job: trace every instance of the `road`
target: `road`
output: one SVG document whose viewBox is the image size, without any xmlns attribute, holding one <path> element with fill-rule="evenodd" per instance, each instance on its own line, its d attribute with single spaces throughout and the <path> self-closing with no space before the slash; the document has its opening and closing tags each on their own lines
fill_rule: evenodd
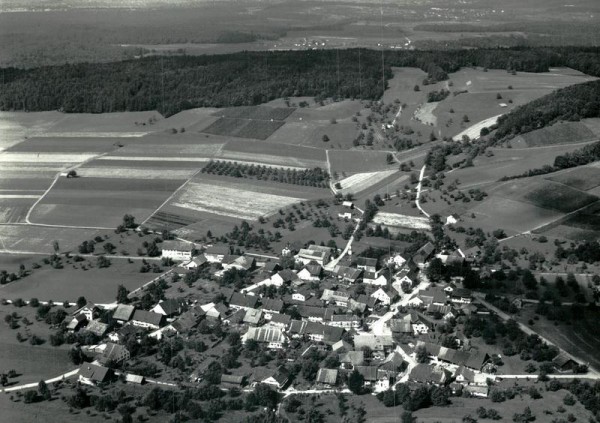
<svg viewBox="0 0 600 423">
<path fill-rule="evenodd" d="M 519 322 L 517 322 L 518 325 L 523 332 L 528 335 L 535 335 L 539 337 L 544 343 L 554 346 L 569 357 L 576 361 L 580 363 L 587 363 L 587 360 L 573 356 L 573 355 L 560 348 L 555 344 L 546 338 L 542 336 L 532 329 L 524 324 Z M 478 292 L 473 294 L 477 299 L 480 303 L 493 312 L 503 320 L 514 320 L 511 316 L 494 306 L 488 302 L 484 298 L 484 294 Z M 589 369 L 588 375 L 600 378 L 600 374 L 597 370 L 588 365 Z"/>
<path fill-rule="evenodd" d="M 416 196 L 415 203 L 417 207 L 425 216 L 429 218 L 431 216 L 426 212 L 424 211 L 420 204 L 420 199 L 422 188 L 422 182 L 426 168 L 426 165 L 423 165 L 420 172 L 419 179 L 417 187 L 417 192 Z"/>
<path fill-rule="evenodd" d="M 0 392 L 9 392 L 27 389 L 37 389 L 39 381 L 34 383 L 24 384 L 22 385 L 14 386 L 7 388 L 1 389 Z M 50 384 L 56 382 L 72 377 L 78 374 L 79 370 L 80 369 L 76 369 L 71 371 L 50 379 L 45 380 L 46 384 Z"/>
<path fill-rule="evenodd" d="M 157 281 L 158 280 L 163 278 L 169 274 L 173 272 L 174 269 L 170 269 L 156 277 L 150 281 L 146 283 L 140 287 L 132 291 L 128 294 L 128 298 L 134 298 L 137 294 L 138 292 L 142 291 L 149 285 Z"/>
<path fill-rule="evenodd" d="M 352 243 L 354 239 L 354 236 L 358 230 L 361 224 L 362 217 L 357 223 L 352 234 L 347 243 L 344 249 L 337 258 L 332 260 L 324 266 L 324 270 L 328 271 L 332 271 L 342 258 L 347 254 L 351 247 Z M 361 217 L 364 213 L 363 210 L 355 206 L 355 209 L 361 213 Z"/>
</svg>

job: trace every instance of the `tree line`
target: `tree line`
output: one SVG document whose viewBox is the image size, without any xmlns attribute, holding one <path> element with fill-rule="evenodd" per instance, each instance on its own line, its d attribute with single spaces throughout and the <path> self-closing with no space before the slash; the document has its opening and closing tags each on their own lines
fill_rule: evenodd
<svg viewBox="0 0 600 423">
<path fill-rule="evenodd" d="M 261 165 L 247 164 L 236 162 L 222 161 L 216 160 L 212 160 L 202 169 L 202 173 L 231 176 L 231 177 L 256 179 L 261 180 L 268 180 L 283 183 L 324 188 L 328 188 L 329 173 L 323 169 L 318 167 L 311 169 L 287 169 Z"/>
<path fill-rule="evenodd" d="M 367 49 L 342 50 L 280 51 L 276 52 L 244 52 L 220 55 L 153 57 L 107 63 L 84 63 L 42 67 L 30 69 L 5 68 L 1 70 L 0 110 L 24 110 L 33 111 L 53 110 L 94 113 L 125 111 L 156 110 L 167 116 L 195 107 L 224 107 L 261 104 L 280 97 L 300 96 L 378 99 L 383 94 L 381 52 Z M 600 56 L 598 47 L 572 47 L 568 48 L 537 48 L 485 49 L 442 51 L 385 51 L 384 77 L 387 81 L 393 76 L 392 67 L 418 67 L 427 73 L 424 84 L 448 79 L 448 74 L 466 66 L 476 66 L 514 71 L 541 72 L 548 71 L 550 67 L 567 66 L 593 76 L 600 76 Z"/>
</svg>

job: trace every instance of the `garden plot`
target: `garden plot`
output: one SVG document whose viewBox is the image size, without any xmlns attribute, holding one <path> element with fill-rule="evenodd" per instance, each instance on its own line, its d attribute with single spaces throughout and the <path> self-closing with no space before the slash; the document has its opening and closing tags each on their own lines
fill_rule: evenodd
<svg viewBox="0 0 600 423">
<path fill-rule="evenodd" d="M 373 219 L 373 223 L 396 228 L 401 228 L 417 230 L 430 230 L 431 228 L 428 218 L 423 217 L 411 216 L 394 213 L 382 212 L 378 212 Z"/>
<path fill-rule="evenodd" d="M 184 190 L 174 201 L 172 205 L 180 208 L 218 215 L 223 215 L 242 219 L 255 220 L 262 216 L 266 216 L 274 213 L 281 208 L 287 207 L 302 200 L 299 198 L 258 192 L 230 186 L 219 186 L 209 182 L 192 182 L 186 186 Z"/>
<path fill-rule="evenodd" d="M 338 181 L 342 189 L 335 189 L 345 194 L 349 193 L 354 194 L 363 191 L 369 188 L 397 172 L 396 170 L 388 170 L 386 171 L 358 173 Z"/>
</svg>

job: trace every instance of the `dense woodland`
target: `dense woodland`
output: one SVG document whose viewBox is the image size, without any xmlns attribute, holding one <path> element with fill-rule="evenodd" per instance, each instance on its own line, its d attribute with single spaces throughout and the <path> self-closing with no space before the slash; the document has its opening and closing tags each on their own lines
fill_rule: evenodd
<svg viewBox="0 0 600 423">
<path fill-rule="evenodd" d="M 378 99 L 383 91 L 380 52 L 371 49 L 261 52 L 244 52 L 232 54 L 199 56 L 149 57 L 142 59 L 99 64 L 95 63 L 70 64 L 25 70 L 12 68 L 1 69 L 0 110 L 62 110 L 66 112 L 87 112 L 96 113 L 124 111 L 157 110 L 168 116 L 183 110 L 196 107 L 222 107 L 260 104 L 279 97 L 302 96 Z M 477 66 L 515 71 L 542 72 L 557 66 L 567 66 L 593 76 L 600 76 L 600 48 L 515 48 L 444 51 L 390 51 L 385 54 L 385 79 L 391 78 L 393 66 L 419 67 L 428 73 L 427 82 L 433 82 L 447 79 L 449 73 L 466 66 Z"/>
<path fill-rule="evenodd" d="M 526 104 L 499 118 L 498 127 L 494 136 L 496 140 L 511 138 L 519 134 L 526 133 L 552 124 L 559 121 L 578 121 L 583 118 L 600 117 L 600 80 L 596 80 L 563 88 Z"/>
</svg>

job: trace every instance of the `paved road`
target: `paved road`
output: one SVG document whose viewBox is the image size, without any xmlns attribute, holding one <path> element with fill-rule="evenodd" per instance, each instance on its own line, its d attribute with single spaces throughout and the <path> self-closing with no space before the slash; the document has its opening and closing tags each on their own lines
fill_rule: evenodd
<svg viewBox="0 0 600 423">
<path fill-rule="evenodd" d="M 347 254 L 350 249 L 354 239 L 354 236 L 358 230 L 361 224 L 361 218 L 357 223 L 352 234 L 347 243 L 344 249 L 337 258 L 332 260 L 323 267 L 327 271 L 332 271 L 342 258 Z M 361 213 L 361 217 L 364 213 L 363 210 L 355 206 L 355 209 Z"/>
<path fill-rule="evenodd" d="M 416 196 L 415 203 L 417 207 L 425 216 L 429 218 L 431 216 L 426 212 L 424 211 L 420 204 L 420 199 L 422 188 L 422 182 L 426 168 L 426 165 L 423 165 L 420 172 L 419 181 L 417 187 L 417 192 Z"/>
<path fill-rule="evenodd" d="M 34 383 L 24 384 L 22 385 L 14 386 L 0 390 L 0 392 L 9 392 L 27 389 L 33 389 L 31 388 L 37 389 L 39 381 Z M 48 384 L 60 381 L 74 376 L 78 374 L 79 370 L 80 369 L 76 369 L 71 371 L 50 379 L 44 381 Z"/>
</svg>

